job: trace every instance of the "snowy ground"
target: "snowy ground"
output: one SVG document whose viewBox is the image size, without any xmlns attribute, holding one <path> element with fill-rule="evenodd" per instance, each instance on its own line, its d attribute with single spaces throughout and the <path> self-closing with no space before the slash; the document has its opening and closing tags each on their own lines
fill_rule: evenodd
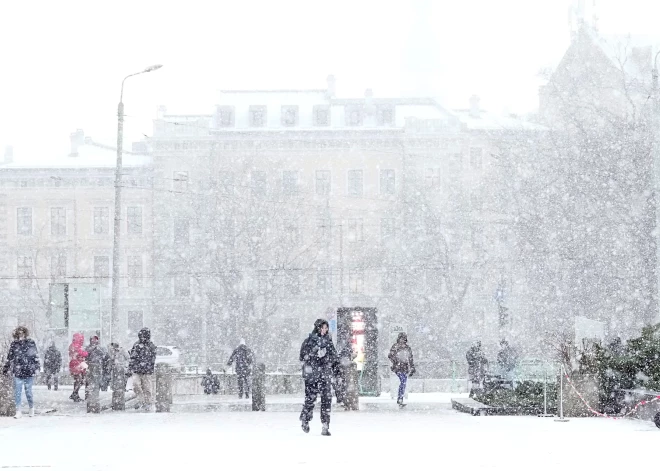
<svg viewBox="0 0 660 471">
<path fill-rule="evenodd" d="M 599 419 L 573 419 L 567 423 L 533 417 L 474 417 L 448 409 L 438 410 L 432 413 L 418 413 L 405 410 L 388 412 L 347 412 L 335 414 L 331 425 L 332 437 L 320 437 L 320 424 L 316 415 L 309 436 L 300 430 L 296 412 L 259 412 L 176 414 L 115 413 L 98 415 L 53 416 L 49 415 L 20 419 L 0 418 L 0 468 L 48 467 L 52 469 L 123 470 L 253 469 L 258 470 L 334 469 L 338 465 L 347 465 L 345 469 L 414 470 L 459 469 L 519 470 L 596 469 L 652 469 L 655 462 L 653 452 L 660 437 L 660 431 L 651 422 Z"/>
</svg>

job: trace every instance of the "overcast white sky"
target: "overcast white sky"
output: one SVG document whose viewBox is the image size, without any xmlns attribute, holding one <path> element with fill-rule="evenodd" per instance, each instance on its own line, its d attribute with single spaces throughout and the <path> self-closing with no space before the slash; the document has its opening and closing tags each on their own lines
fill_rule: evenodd
<svg viewBox="0 0 660 471">
<path fill-rule="evenodd" d="M 326 75 L 335 73 L 340 96 L 363 95 L 365 88 L 372 88 L 376 96 L 398 96 L 400 92 L 400 59 L 410 22 L 410 3 L 403 0 L 249 0 L 181 1 L 175 2 L 124 0 L 104 1 L 0 1 L 0 58 L 0 146 L 13 144 L 17 158 L 37 153 L 63 154 L 68 151 L 69 134 L 79 127 L 98 141 L 112 143 L 116 135 L 116 107 L 122 77 L 157 62 L 165 65 L 160 71 L 129 79 L 125 94 L 127 137 L 134 140 L 150 132 L 158 104 L 168 105 L 168 112 L 209 113 L 216 102 L 216 89 L 249 88 L 324 88 Z M 471 93 L 482 96 L 482 106 L 493 111 L 530 112 L 537 106 L 538 69 L 556 65 L 569 43 L 568 10 L 572 0 L 436 0 L 433 11 L 437 43 L 428 47 L 446 71 L 442 87 L 449 105 L 466 106 Z M 656 0 L 598 0 L 600 30 L 605 33 L 655 33 L 660 15 L 660 3 Z"/>
</svg>

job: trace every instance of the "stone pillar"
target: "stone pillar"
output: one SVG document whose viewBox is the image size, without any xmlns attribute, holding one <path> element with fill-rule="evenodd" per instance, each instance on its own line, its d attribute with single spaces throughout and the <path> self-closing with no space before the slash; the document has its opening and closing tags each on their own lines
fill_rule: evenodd
<svg viewBox="0 0 660 471">
<path fill-rule="evenodd" d="M 85 393 L 87 405 L 87 413 L 100 413 L 101 409 L 100 402 L 100 384 L 102 376 L 102 367 L 90 366 L 87 375 L 87 384 L 85 388 Z"/>
<path fill-rule="evenodd" d="M 16 413 L 16 409 L 14 400 L 13 383 L 13 377 L 0 374 L 0 416 L 13 417 Z"/>
<path fill-rule="evenodd" d="M 258 363 L 255 368 L 252 377 L 252 411 L 266 411 L 266 406 L 265 392 L 266 386 L 266 368 L 264 363 Z"/>
<path fill-rule="evenodd" d="M 345 369 L 345 379 L 344 407 L 348 410 L 359 410 L 359 395 L 358 376 L 357 365 L 352 361 Z"/>
<path fill-rule="evenodd" d="M 172 376 L 172 372 L 168 365 L 164 364 L 157 364 L 155 373 L 156 375 L 156 412 L 170 412 L 172 401 L 172 391 L 173 387 Z"/>
</svg>

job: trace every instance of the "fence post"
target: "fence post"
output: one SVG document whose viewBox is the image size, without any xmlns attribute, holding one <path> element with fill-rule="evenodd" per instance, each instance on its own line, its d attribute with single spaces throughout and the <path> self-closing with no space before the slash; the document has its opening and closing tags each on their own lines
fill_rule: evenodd
<svg viewBox="0 0 660 471">
<path fill-rule="evenodd" d="M 358 396 L 359 389 L 357 369 L 357 365 L 353 362 L 351 362 L 346 368 L 346 380 L 344 401 L 344 405 L 347 410 L 359 410 L 359 394 Z"/>
<path fill-rule="evenodd" d="M 102 375 L 102 367 L 99 365 L 90 365 L 87 374 L 87 382 L 85 386 L 85 390 L 87 413 L 93 413 L 97 414 L 100 413 L 100 383 Z"/>
<path fill-rule="evenodd" d="M 11 375 L 7 376 L 0 374 L 0 416 L 13 417 L 16 413 L 16 409 L 14 400 L 13 383 L 13 378 Z"/>
<path fill-rule="evenodd" d="M 567 422 L 570 420 L 565 418 L 564 419 L 563 408 L 563 377 L 565 372 L 563 364 L 560 367 L 560 414 L 559 418 L 555 419 L 556 422 Z"/>
<path fill-rule="evenodd" d="M 266 406 L 265 393 L 266 367 L 264 363 L 260 363 L 256 365 L 252 378 L 252 411 L 266 411 Z"/>
</svg>

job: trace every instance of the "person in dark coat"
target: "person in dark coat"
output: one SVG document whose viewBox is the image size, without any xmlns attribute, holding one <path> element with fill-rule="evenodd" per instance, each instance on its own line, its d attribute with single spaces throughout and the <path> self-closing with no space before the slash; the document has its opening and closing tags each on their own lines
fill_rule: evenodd
<svg viewBox="0 0 660 471">
<path fill-rule="evenodd" d="M 408 377 L 413 375 L 415 372 L 413 353 L 411 348 L 408 344 L 407 335 L 401 331 L 398 336 L 395 344 L 391 347 L 388 358 L 392 364 L 391 369 L 399 379 L 400 383 L 398 390 L 397 403 L 400 407 L 404 405 L 403 401 Z"/>
<path fill-rule="evenodd" d="M 87 358 L 88 368 L 86 376 L 86 381 L 85 396 L 88 396 L 87 390 L 90 384 L 94 383 L 98 383 L 99 387 L 100 388 L 103 381 L 104 369 L 107 365 L 108 360 L 107 358 L 107 354 L 100 344 L 99 336 L 91 336 L 89 345 L 85 348 L 88 354 Z"/>
<path fill-rule="evenodd" d="M 204 388 L 204 393 L 208 395 L 213 394 L 217 394 L 219 390 L 219 384 L 218 379 L 214 374 L 213 376 L 212 369 L 208 368 L 205 375 L 202 380 L 202 385 Z"/>
<path fill-rule="evenodd" d="M 126 375 L 128 366 L 129 356 L 125 349 L 121 348 L 118 343 L 111 343 L 110 346 L 109 357 L 109 361 L 111 376 L 111 389 L 114 391 L 125 391 L 126 385 Z"/>
<path fill-rule="evenodd" d="M 518 363 L 518 352 L 505 340 L 500 341 L 500 350 L 497 356 L 497 361 L 501 374 L 504 379 L 512 381 L 513 379 L 513 373 Z"/>
<path fill-rule="evenodd" d="M 134 375 L 133 380 L 133 389 L 137 395 L 138 403 L 137 408 L 141 408 L 145 410 L 151 410 L 153 402 L 153 393 L 152 376 L 155 370 L 156 354 L 157 348 L 151 340 L 150 330 L 147 328 L 142 328 L 138 334 L 138 342 L 135 343 L 130 352 L 129 369 L 129 374 Z"/>
<path fill-rule="evenodd" d="M 238 384 L 239 396 L 242 400 L 244 393 L 246 398 L 249 398 L 249 393 L 250 387 L 249 378 L 252 364 L 254 363 L 254 353 L 245 345 L 245 341 L 241 339 L 239 346 L 233 351 L 228 361 L 227 365 L 230 366 L 235 362 L 236 364 L 235 368 Z"/>
<path fill-rule="evenodd" d="M 29 413 L 30 417 L 34 417 L 34 406 L 32 389 L 34 378 L 40 367 L 37 347 L 34 341 L 29 338 L 29 332 L 27 328 L 23 326 L 19 326 L 14 330 L 13 335 L 14 340 L 11 342 L 7 356 L 7 361 L 3 368 L 3 375 L 13 374 L 14 380 L 14 396 L 16 408 L 16 413 L 15 418 L 22 418 L 21 410 L 22 394 L 24 388 L 29 407 Z"/>
<path fill-rule="evenodd" d="M 59 376 L 62 366 L 62 354 L 56 349 L 55 342 L 51 342 L 51 344 L 45 352 L 44 361 L 44 370 L 48 391 L 54 385 L 54 390 L 57 391 L 59 383 Z"/>
<path fill-rule="evenodd" d="M 484 382 L 488 362 L 482 350 L 481 342 L 477 341 L 468 351 L 466 354 L 466 358 L 468 365 L 468 374 L 470 382 L 471 383 L 469 396 L 472 397 L 477 390 L 481 390 L 483 387 L 483 380 Z"/>
<path fill-rule="evenodd" d="M 329 328 L 328 321 L 319 318 L 314 324 L 314 329 L 304 341 L 301 346 L 299 358 L 303 364 L 302 371 L 305 384 L 305 400 L 300 417 L 304 433 L 309 433 L 309 423 L 313 417 L 314 404 L 317 397 L 321 395 L 321 411 L 322 435 L 330 436 L 329 428 L 332 396 L 331 386 L 333 374 L 338 370 L 339 362 L 335 348 L 328 332 Z"/>
</svg>

